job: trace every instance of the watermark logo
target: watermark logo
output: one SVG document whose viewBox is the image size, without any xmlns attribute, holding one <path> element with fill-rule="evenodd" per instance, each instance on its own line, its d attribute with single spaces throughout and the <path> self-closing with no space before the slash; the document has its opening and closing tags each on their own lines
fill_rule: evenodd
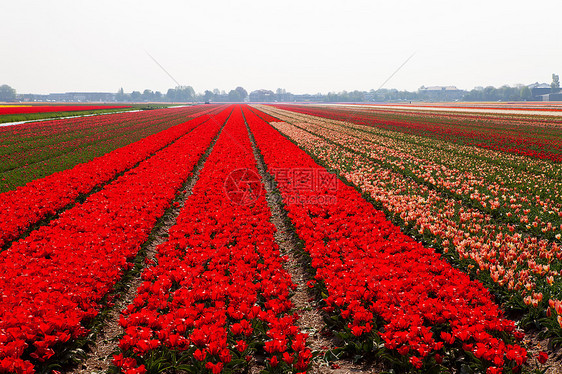
<svg viewBox="0 0 562 374">
<path fill-rule="evenodd" d="M 284 200 L 285 204 L 319 204 L 321 205 L 334 204 L 338 201 L 336 195 L 339 180 L 336 173 L 331 172 L 323 168 L 274 168 L 269 171 L 283 191 L 285 191 Z"/>
<path fill-rule="evenodd" d="M 224 183 L 224 188 L 226 195 L 234 204 L 241 205 L 247 205 L 256 201 L 262 192 L 261 178 L 257 173 L 249 169 L 243 168 L 241 169 L 237 169 L 231 172 L 227 177 Z"/>
<path fill-rule="evenodd" d="M 339 181 L 337 174 L 322 168 L 274 168 L 269 170 L 273 179 L 264 181 L 266 189 L 271 191 L 278 187 L 283 191 L 283 196 L 275 195 L 275 199 L 286 204 L 313 205 L 324 205 L 335 204 L 337 200 L 336 193 L 338 189 Z M 242 168 L 233 171 L 228 175 L 224 183 L 224 190 L 227 196 L 235 205 L 247 205 L 255 202 L 263 192 L 264 185 L 259 174 L 253 170 Z"/>
</svg>

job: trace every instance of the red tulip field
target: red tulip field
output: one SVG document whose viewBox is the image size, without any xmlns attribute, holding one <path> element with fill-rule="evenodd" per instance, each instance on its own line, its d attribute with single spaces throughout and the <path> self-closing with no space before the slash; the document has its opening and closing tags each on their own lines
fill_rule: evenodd
<svg viewBox="0 0 562 374">
<path fill-rule="evenodd" d="M 489 108 L 489 112 L 402 109 L 398 106 L 285 104 L 212 104 L 43 121 L 0 127 L 0 373 L 349 373 L 556 373 L 562 335 L 562 117 Z M 281 239 L 282 226 L 288 228 L 287 236 Z"/>
</svg>

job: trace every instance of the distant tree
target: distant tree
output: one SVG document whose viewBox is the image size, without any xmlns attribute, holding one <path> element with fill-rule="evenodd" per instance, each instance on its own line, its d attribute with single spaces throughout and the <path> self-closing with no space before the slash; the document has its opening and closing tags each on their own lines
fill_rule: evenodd
<svg viewBox="0 0 562 374">
<path fill-rule="evenodd" d="M 182 89 L 188 100 L 189 101 L 193 101 L 195 97 L 196 94 L 194 88 L 191 86 L 183 86 Z"/>
<path fill-rule="evenodd" d="M 530 100 L 532 96 L 532 94 L 530 88 L 526 86 L 522 86 L 520 90 L 520 96 L 521 100 Z"/>
<path fill-rule="evenodd" d="M 242 98 L 238 90 L 231 90 L 228 94 L 228 98 L 230 102 L 238 102 L 242 101 Z"/>
<path fill-rule="evenodd" d="M 505 85 L 498 89 L 498 92 L 499 100 L 506 101 L 516 101 L 520 100 L 520 89 L 516 88 Z"/>
<path fill-rule="evenodd" d="M 552 74 L 552 78 L 551 89 L 553 93 L 556 93 L 560 90 L 560 86 L 559 75 L 555 74 Z"/>
<path fill-rule="evenodd" d="M 495 87 L 491 86 L 486 86 L 483 91 L 484 99 L 486 101 L 497 101 L 499 98 L 498 91 Z"/>
<path fill-rule="evenodd" d="M 180 86 L 175 88 L 178 93 L 179 102 L 180 101 L 184 101 L 186 102 L 195 100 L 195 92 L 192 86 Z"/>
<path fill-rule="evenodd" d="M 166 92 L 166 97 L 167 101 L 171 101 L 172 102 L 177 101 L 176 98 L 176 93 L 175 89 L 170 89 L 172 88 L 168 89 L 167 94 Z"/>
<path fill-rule="evenodd" d="M 0 101 L 14 101 L 16 98 L 16 90 L 10 86 L 5 84 L 0 86 Z"/>
<path fill-rule="evenodd" d="M 206 90 L 203 97 L 205 101 L 209 101 L 213 100 L 215 95 L 214 94 L 212 91 Z"/>
<path fill-rule="evenodd" d="M 159 91 L 155 91 L 153 97 L 154 95 L 154 100 L 157 101 L 162 101 L 162 97 L 163 97 L 162 93 Z"/>
<path fill-rule="evenodd" d="M 248 95 L 247 91 L 243 88 L 243 87 L 239 86 L 235 88 L 235 91 L 237 91 L 241 100 L 238 101 L 243 101 Z"/>
<path fill-rule="evenodd" d="M 142 100 L 145 101 L 152 101 L 154 98 L 154 94 L 152 90 L 146 89 L 145 89 L 142 94 Z"/>
<path fill-rule="evenodd" d="M 140 100 L 142 96 L 142 94 L 138 91 L 134 91 L 131 93 L 131 97 L 132 101 L 136 101 L 135 102 Z"/>
<path fill-rule="evenodd" d="M 256 102 L 271 102 L 275 100 L 275 95 L 273 91 L 264 89 L 261 89 L 253 91 L 250 94 L 251 101 Z"/>
<path fill-rule="evenodd" d="M 216 96 L 220 95 L 222 93 L 218 90 L 220 89 L 215 88 L 214 90 L 213 88 L 213 95 Z"/>
<path fill-rule="evenodd" d="M 170 89 L 167 91 L 166 98 L 169 101 L 186 102 L 190 102 L 195 100 L 196 95 L 194 89 L 190 86 L 178 86 L 174 89 Z"/>
<path fill-rule="evenodd" d="M 357 90 L 354 91 L 349 93 L 349 100 L 353 102 L 362 102 L 364 99 L 364 94 L 361 92 Z"/>
<path fill-rule="evenodd" d="M 483 101 L 483 91 L 474 89 L 464 95 L 463 100 L 468 101 Z"/>
</svg>

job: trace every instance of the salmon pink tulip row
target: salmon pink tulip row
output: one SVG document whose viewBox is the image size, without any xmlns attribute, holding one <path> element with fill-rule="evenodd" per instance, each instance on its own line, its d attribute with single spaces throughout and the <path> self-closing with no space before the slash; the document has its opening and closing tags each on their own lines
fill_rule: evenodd
<svg viewBox="0 0 562 374">
<path fill-rule="evenodd" d="M 284 111 L 278 110 L 274 112 L 304 129 L 374 161 L 382 167 L 402 174 L 418 183 L 463 201 L 465 206 L 473 207 L 491 215 L 498 216 L 506 223 L 521 227 L 524 232 L 528 231 L 540 238 L 554 239 L 562 234 L 562 183 L 557 176 L 548 177 L 543 170 L 536 172 L 531 168 L 520 170 L 526 158 L 518 156 L 519 160 L 510 163 L 503 161 L 503 154 L 498 152 L 488 161 L 475 157 L 474 152 L 459 155 L 459 146 L 447 149 L 443 146 L 444 142 L 431 139 L 418 144 L 423 138 L 411 135 L 407 136 L 390 131 L 377 129 Z"/>
</svg>

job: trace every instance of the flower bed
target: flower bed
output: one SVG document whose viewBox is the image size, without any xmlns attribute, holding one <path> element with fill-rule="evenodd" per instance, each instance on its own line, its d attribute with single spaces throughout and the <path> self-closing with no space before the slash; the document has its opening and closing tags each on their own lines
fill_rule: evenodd
<svg viewBox="0 0 562 374">
<path fill-rule="evenodd" d="M 256 349 L 266 356 L 265 368 L 271 373 L 306 371 L 311 354 L 305 343 L 306 335 L 301 333 L 295 322 L 298 317 L 291 313 L 292 303 L 288 297 L 295 286 L 282 266 L 284 261 L 274 240 L 275 227 L 269 222 L 271 214 L 260 187 L 261 183 L 241 111 L 238 107 L 233 113 L 208 158 L 196 184 L 169 233 L 169 240 L 158 247 L 155 261 L 142 273 L 143 283 L 138 289 L 136 299 L 124 310 L 120 323 L 126 331 L 119 344 L 122 353 L 114 357 L 114 362 L 124 373 L 160 371 L 164 368 L 196 373 L 243 372 Z M 254 177 L 248 180 L 237 178 L 239 170 Z"/>
<path fill-rule="evenodd" d="M 388 353 L 386 357 L 400 367 L 428 370 L 435 368 L 472 367 L 492 373 L 518 369 L 527 359 L 526 350 L 514 343 L 516 337 L 522 337 L 511 321 L 506 320 L 488 292 L 479 282 L 471 281 L 467 275 L 453 268 L 430 248 L 425 248 L 404 234 L 352 188 L 338 181 L 336 191 L 320 190 L 294 190 L 294 180 L 280 177 L 276 170 L 290 170 L 306 168 L 321 169 L 309 156 L 250 111 L 245 111 L 246 118 L 269 170 L 274 174 L 280 191 L 286 202 L 285 208 L 311 260 L 311 265 L 315 270 L 316 287 L 324 291 L 325 310 L 334 317 L 334 326 L 340 329 L 340 334 L 350 349 L 364 354 L 384 347 Z M 291 203 L 286 197 L 293 194 L 308 195 L 336 194 L 332 204 Z"/>
<path fill-rule="evenodd" d="M 89 162 L 77 165 L 71 169 L 65 170 L 31 182 L 26 185 L 15 190 L 0 194 L 0 220 L 2 224 L 0 228 L 0 248 L 6 243 L 15 239 L 33 225 L 48 216 L 54 214 L 67 205 L 72 203 L 82 194 L 86 194 L 96 186 L 100 186 L 148 157 L 155 152 L 171 143 L 208 120 L 209 116 L 205 115 L 184 123 L 180 124 L 131 144 L 108 153 Z"/>
<path fill-rule="evenodd" d="M 87 332 L 86 326 L 99 312 L 103 298 L 107 296 L 125 271 L 131 268 L 133 260 L 159 218 L 169 206 L 172 200 L 230 112 L 224 110 L 216 119 L 180 138 L 170 146 L 160 151 L 88 198 L 84 203 L 64 212 L 59 218 L 33 232 L 26 238 L 15 243 L 0 255 L 0 373 L 32 373 L 35 365 L 43 365 L 50 360 L 56 360 L 56 354 L 67 341 L 84 336 Z"/>
</svg>

